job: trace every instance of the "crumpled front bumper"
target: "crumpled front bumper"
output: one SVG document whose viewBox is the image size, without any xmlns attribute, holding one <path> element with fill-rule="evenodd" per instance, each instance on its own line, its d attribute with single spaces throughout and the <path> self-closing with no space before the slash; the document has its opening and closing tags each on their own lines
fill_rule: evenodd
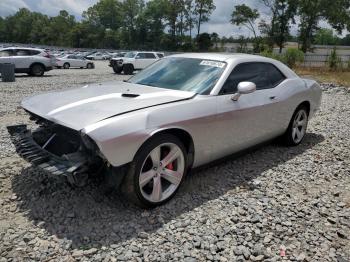
<svg viewBox="0 0 350 262">
<path fill-rule="evenodd" d="M 68 176 L 74 174 L 77 170 L 81 171 L 87 161 L 82 157 L 77 156 L 74 160 L 70 159 L 66 159 L 63 157 L 59 157 L 47 151 L 36 143 L 33 138 L 30 130 L 28 130 L 26 125 L 17 125 L 13 126 L 8 126 L 7 128 L 17 152 L 22 158 L 34 165 L 42 169 L 55 175 L 64 175 Z"/>
</svg>

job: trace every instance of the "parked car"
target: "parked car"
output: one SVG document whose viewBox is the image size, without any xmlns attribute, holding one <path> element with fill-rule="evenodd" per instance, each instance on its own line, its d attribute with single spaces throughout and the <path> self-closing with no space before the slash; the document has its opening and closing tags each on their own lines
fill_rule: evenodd
<svg viewBox="0 0 350 262">
<path fill-rule="evenodd" d="M 98 52 L 96 53 L 94 53 L 90 55 L 86 56 L 86 59 L 93 60 L 106 60 L 110 59 L 110 56 L 107 54 L 102 53 Z"/>
<path fill-rule="evenodd" d="M 189 169 L 194 168 L 278 137 L 288 146 L 295 146 L 301 143 L 306 133 L 308 121 L 319 108 L 321 99 L 321 88 L 315 81 L 300 78 L 290 69 L 279 61 L 263 57 L 243 54 L 197 54 L 176 55 L 164 58 L 143 70 L 125 82 L 111 82 L 86 86 L 82 89 L 78 89 L 38 95 L 22 101 L 22 106 L 41 127 L 31 133 L 25 125 L 7 127 L 19 154 L 30 162 L 56 175 L 66 175 L 69 181 L 78 184 L 85 178 L 87 170 L 93 172 L 104 167 L 106 172 L 112 179 L 128 199 L 142 206 L 153 207 L 164 203 L 174 196 Z"/>
<path fill-rule="evenodd" d="M 124 57 L 120 58 L 115 58 L 111 59 L 109 66 L 113 68 L 114 73 L 119 73 L 123 72 L 127 75 L 131 75 L 135 70 L 142 70 L 156 61 L 164 57 L 164 54 L 159 52 L 144 52 L 132 51 L 134 52 L 129 52 L 124 55 Z"/>
<path fill-rule="evenodd" d="M 11 63 L 15 65 L 15 73 L 26 73 L 33 76 L 40 76 L 44 75 L 44 72 L 48 71 L 53 69 L 53 63 L 54 57 L 47 52 L 41 49 L 31 48 L 14 47 L 10 48 L 5 48 L 0 50 L 0 64 L 7 63 Z"/>
<path fill-rule="evenodd" d="M 73 55 L 63 55 L 65 56 L 57 57 L 55 61 L 55 65 L 57 68 L 61 68 L 68 69 L 71 67 L 86 68 L 90 69 L 94 68 L 94 64 L 92 61 L 88 60 L 81 56 Z"/>
</svg>

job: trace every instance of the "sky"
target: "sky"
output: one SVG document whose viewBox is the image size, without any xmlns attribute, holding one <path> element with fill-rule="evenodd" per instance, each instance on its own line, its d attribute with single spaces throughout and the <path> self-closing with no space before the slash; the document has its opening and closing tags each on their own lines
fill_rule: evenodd
<svg viewBox="0 0 350 262">
<path fill-rule="evenodd" d="M 237 36 L 241 35 L 248 36 L 253 36 L 247 29 L 234 26 L 229 22 L 234 6 L 240 4 L 244 3 L 250 7 L 258 9 L 261 14 L 261 18 L 268 20 L 268 9 L 258 0 L 214 0 L 216 8 L 210 17 L 210 21 L 204 24 L 201 28 L 201 32 L 206 32 L 211 33 L 215 32 L 222 36 Z M 81 20 L 81 13 L 94 4 L 99 0 L 0 0 L 0 16 L 4 17 L 15 13 L 19 8 L 24 7 L 32 11 L 40 12 L 52 16 L 56 16 L 60 10 L 64 9 L 75 16 L 77 20 Z M 291 30 L 292 35 L 297 33 L 297 29 L 294 25 Z"/>
</svg>

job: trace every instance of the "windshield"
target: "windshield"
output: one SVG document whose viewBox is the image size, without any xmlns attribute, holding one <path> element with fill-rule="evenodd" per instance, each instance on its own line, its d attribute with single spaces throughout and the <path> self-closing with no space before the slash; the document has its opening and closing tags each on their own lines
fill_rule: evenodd
<svg viewBox="0 0 350 262">
<path fill-rule="evenodd" d="M 162 59 L 148 67 L 129 79 L 128 82 L 138 84 L 176 90 L 191 91 L 200 94 L 208 94 L 214 86 L 221 76 L 226 66 L 226 63 L 217 61 L 189 58 L 170 57 Z"/>
<path fill-rule="evenodd" d="M 136 54 L 136 52 L 129 52 L 127 53 L 126 53 L 124 57 L 129 58 L 134 58 Z"/>
</svg>

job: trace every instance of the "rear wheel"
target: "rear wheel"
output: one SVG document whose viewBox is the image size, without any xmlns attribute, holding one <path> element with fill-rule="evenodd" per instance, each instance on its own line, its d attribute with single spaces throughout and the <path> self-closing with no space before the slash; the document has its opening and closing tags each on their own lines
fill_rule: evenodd
<svg viewBox="0 0 350 262">
<path fill-rule="evenodd" d="M 63 68 L 65 69 L 69 69 L 70 68 L 70 64 L 68 63 L 64 63 Z"/>
<path fill-rule="evenodd" d="M 44 66 L 40 64 L 35 64 L 31 66 L 30 71 L 30 75 L 35 76 L 42 76 L 44 74 L 45 70 Z"/>
<path fill-rule="evenodd" d="M 131 64 L 125 64 L 123 67 L 124 74 L 129 75 L 131 75 L 133 73 L 134 69 L 133 65 Z"/>
<path fill-rule="evenodd" d="M 137 153 L 123 182 L 122 191 L 129 200 L 138 205 L 144 207 L 154 207 L 162 204 L 170 200 L 175 195 L 185 176 L 187 168 L 187 155 L 186 150 L 182 142 L 175 136 L 168 134 L 163 134 L 153 138 L 144 144 Z"/>
<path fill-rule="evenodd" d="M 306 106 L 299 106 L 293 115 L 287 130 L 283 137 L 283 141 L 285 145 L 290 146 L 294 146 L 299 145 L 302 141 L 305 135 L 307 130 L 308 120 L 308 110 Z"/>
</svg>

